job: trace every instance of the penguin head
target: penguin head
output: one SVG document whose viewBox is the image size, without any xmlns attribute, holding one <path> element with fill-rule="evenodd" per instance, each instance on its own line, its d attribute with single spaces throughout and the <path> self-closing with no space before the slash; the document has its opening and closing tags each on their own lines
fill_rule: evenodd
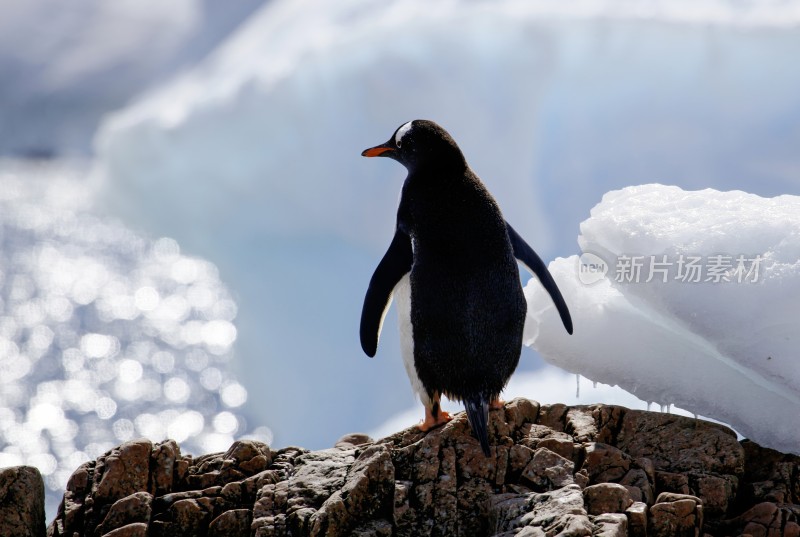
<svg viewBox="0 0 800 537">
<path fill-rule="evenodd" d="M 389 157 L 404 165 L 410 172 L 421 167 L 447 164 L 466 165 L 464 157 L 452 137 L 440 126 L 432 121 L 418 119 L 405 123 L 396 129 L 391 138 L 383 144 L 364 150 L 361 156 L 370 157 Z"/>
</svg>

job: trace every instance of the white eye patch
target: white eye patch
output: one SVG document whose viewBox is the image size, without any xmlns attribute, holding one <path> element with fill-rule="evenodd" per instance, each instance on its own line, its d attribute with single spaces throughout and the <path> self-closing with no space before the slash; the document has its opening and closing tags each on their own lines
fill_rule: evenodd
<svg viewBox="0 0 800 537">
<path fill-rule="evenodd" d="M 405 135 L 411 128 L 413 121 L 409 121 L 398 129 L 395 138 L 395 143 L 398 148 L 401 147 L 401 140 Z"/>
</svg>

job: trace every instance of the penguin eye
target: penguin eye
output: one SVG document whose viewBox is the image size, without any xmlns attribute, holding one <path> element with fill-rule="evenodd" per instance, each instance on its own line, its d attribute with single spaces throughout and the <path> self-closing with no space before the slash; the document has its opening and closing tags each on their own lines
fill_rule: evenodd
<svg viewBox="0 0 800 537">
<path fill-rule="evenodd" d="M 412 124 L 412 121 L 410 121 L 398 128 L 395 138 L 395 144 L 398 149 L 402 147 L 402 139 L 408 132 L 411 128 Z"/>
</svg>

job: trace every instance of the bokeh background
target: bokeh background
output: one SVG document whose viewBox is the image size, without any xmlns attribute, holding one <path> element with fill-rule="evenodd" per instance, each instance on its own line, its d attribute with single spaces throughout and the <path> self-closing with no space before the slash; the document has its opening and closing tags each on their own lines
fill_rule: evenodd
<svg viewBox="0 0 800 537">
<path fill-rule="evenodd" d="M 359 430 L 379 434 L 412 424 L 419 416 L 401 362 L 393 312 L 389 315 L 376 358 L 364 357 L 358 342 L 358 323 L 365 286 L 392 235 L 396 204 L 405 170 L 390 160 L 362 160 L 360 150 L 386 140 L 396 127 L 412 118 L 432 118 L 450 131 L 514 225 L 545 260 L 577 253 L 579 226 L 606 191 L 654 181 L 690 189 L 739 189 L 765 196 L 797 192 L 800 175 L 800 2 L 711 0 L 451 1 L 446 2 L 351 0 L 114 1 L 0 0 L 0 466 L 31 463 L 41 469 L 48 485 L 48 519 L 73 468 L 118 443 L 134 437 L 177 438 L 190 453 L 223 450 L 235 438 L 249 435 L 282 446 L 329 447 L 342 434 Z M 644 404 L 617 388 L 592 385 L 546 364 L 527 348 L 507 393 L 545 401 Z"/>
</svg>

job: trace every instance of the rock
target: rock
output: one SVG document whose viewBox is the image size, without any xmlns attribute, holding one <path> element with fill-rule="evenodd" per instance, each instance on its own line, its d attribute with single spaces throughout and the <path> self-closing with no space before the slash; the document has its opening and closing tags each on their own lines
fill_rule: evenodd
<svg viewBox="0 0 800 537">
<path fill-rule="evenodd" d="M 573 475 L 574 467 L 573 462 L 555 453 L 544 447 L 540 447 L 535 451 L 531 460 L 522 473 L 522 478 L 533 485 L 538 490 L 551 490 L 569 485 L 574 483 Z"/>
<path fill-rule="evenodd" d="M 147 523 L 132 523 L 109 532 L 102 535 L 102 537 L 146 537 L 148 528 Z"/>
<path fill-rule="evenodd" d="M 645 457 L 652 460 L 657 470 L 672 472 L 690 472 L 725 475 L 740 475 L 744 468 L 744 450 L 737 440 L 735 433 L 725 426 L 683 416 L 634 410 L 627 410 L 624 414 L 616 440 L 616 446 L 634 458 Z"/>
<path fill-rule="evenodd" d="M 45 535 L 44 492 L 44 482 L 38 469 L 27 466 L 17 466 L 0 470 L 0 528 L 4 537 L 39 537 Z"/>
<path fill-rule="evenodd" d="M 594 518 L 593 522 L 598 528 L 593 535 L 596 537 L 627 537 L 628 533 L 627 526 L 627 518 L 624 514 L 612 513 L 605 513 Z"/>
<path fill-rule="evenodd" d="M 655 537 L 699 537 L 703 522 L 702 502 L 694 496 L 670 493 L 662 493 L 650 509 L 648 523 L 648 535 Z"/>
<path fill-rule="evenodd" d="M 342 436 L 335 444 L 334 447 L 341 449 L 352 449 L 358 446 L 375 442 L 372 438 L 365 434 L 361 433 L 353 433 Z"/>
<path fill-rule="evenodd" d="M 590 515 L 600 515 L 604 513 L 624 513 L 633 503 L 629 491 L 625 486 L 613 483 L 604 483 L 586 487 L 583 491 L 584 500 L 587 510 Z"/>
<path fill-rule="evenodd" d="M 124 443 L 101 457 L 97 461 L 94 472 L 94 479 L 91 493 L 95 504 L 111 503 L 137 492 L 147 492 L 150 472 L 150 457 L 153 446 L 150 441 L 142 439 Z"/>
<path fill-rule="evenodd" d="M 647 537 L 647 513 L 648 509 L 646 504 L 642 502 L 635 502 L 625 510 L 628 522 L 628 531 L 630 537 Z"/>
<path fill-rule="evenodd" d="M 587 470 L 591 483 L 615 482 L 620 480 L 629 472 L 631 465 L 631 457 L 619 449 L 613 446 L 597 442 L 590 442 L 585 447 L 585 455 L 583 467 Z"/>
<path fill-rule="evenodd" d="M 734 519 L 723 522 L 721 528 L 732 534 L 748 534 L 756 537 L 789 536 L 796 537 L 800 536 L 800 506 L 793 504 L 777 504 L 770 502 L 762 502 L 754 506 Z"/>
<path fill-rule="evenodd" d="M 800 457 L 781 453 L 758 445 L 753 442 L 745 440 L 741 443 L 745 454 L 746 466 L 743 478 L 747 484 L 742 490 L 742 495 L 749 502 L 768 502 L 792 504 L 800 504 L 800 485 L 796 479 L 800 472 Z"/>
<path fill-rule="evenodd" d="M 491 457 L 485 457 L 463 413 L 456 414 L 451 422 L 423 434 L 415 426 L 378 441 L 361 434 L 344 435 L 333 448 L 314 452 L 292 446 L 277 450 L 250 440 L 237 441 L 225 453 L 185 456 L 173 440 L 155 444 L 141 439 L 126 443 L 78 467 L 70 479 L 56 518 L 48 528 L 48 536 L 93 537 L 136 535 L 159 537 L 248 535 L 256 537 L 350 535 L 364 537 L 456 535 L 471 536 L 669 536 L 800 535 L 800 468 L 797 457 L 773 452 L 746 441 L 741 443 L 724 427 L 682 417 L 601 405 L 570 407 L 516 399 L 489 414 Z M 6 493 L 0 509 L 7 509 L 13 496 Z"/>
<path fill-rule="evenodd" d="M 251 511 L 248 509 L 232 509 L 221 514 L 210 523 L 208 530 L 208 537 L 236 537 L 249 534 L 251 519 Z"/>
<path fill-rule="evenodd" d="M 105 534 L 121 527 L 136 523 L 142 523 L 146 526 L 150 521 L 152 510 L 152 495 L 146 492 L 138 492 L 114 502 L 98 528 L 99 534 Z"/>
</svg>

